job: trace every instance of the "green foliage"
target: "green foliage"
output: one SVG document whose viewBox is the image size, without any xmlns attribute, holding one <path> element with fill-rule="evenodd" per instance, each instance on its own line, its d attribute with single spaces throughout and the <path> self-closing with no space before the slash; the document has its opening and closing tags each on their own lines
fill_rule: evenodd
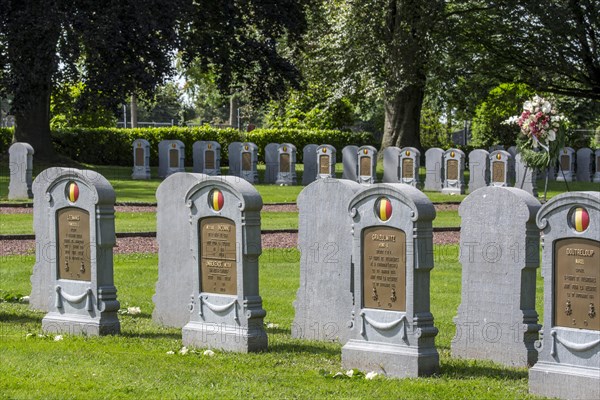
<svg viewBox="0 0 600 400">
<path fill-rule="evenodd" d="M 193 109 L 185 104 L 182 100 L 183 93 L 180 91 L 176 83 L 171 82 L 164 85 L 159 86 L 151 97 L 146 96 L 139 99 L 138 104 L 138 121 L 153 122 L 166 122 L 174 120 L 176 124 L 181 124 L 185 121 L 190 120 L 194 117 Z"/>
<path fill-rule="evenodd" d="M 424 149 L 435 147 L 446 148 L 452 147 L 452 144 L 446 128 L 441 122 L 439 113 L 430 108 L 423 107 L 421 114 L 420 131 L 421 129 L 421 144 Z"/>
<path fill-rule="evenodd" d="M 73 84 L 64 84 L 57 87 L 54 92 L 51 98 L 50 111 L 51 116 L 50 125 L 52 129 L 77 128 L 91 128 L 110 127 L 115 126 L 116 120 L 112 111 L 96 103 L 86 104 L 82 104 L 82 95 L 85 89 L 85 85 L 81 82 Z"/>
<path fill-rule="evenodd" d="M 14 132 L 14 128 L 1 128 L 0 126 L 0 154 L 5 154 L 8 150 L 11 144 Z"/>
</svg>

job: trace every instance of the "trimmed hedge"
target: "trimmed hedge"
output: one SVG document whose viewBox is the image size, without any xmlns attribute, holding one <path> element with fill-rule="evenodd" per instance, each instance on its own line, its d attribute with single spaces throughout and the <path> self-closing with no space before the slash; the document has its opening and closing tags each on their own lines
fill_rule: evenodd
<svg viewBox="0 0 600 400">
<path fill-rule="evenodd" d="M 368 144 L 374 145 L 374 138 L 368 133 L 359 133 L 331 130 L 269 129 L 256 129 L 249 133 L 241 132 L 232 128 L 225 129 L 204 126 L 196 127 L 137 128 L 133 129 L 107 128 L 78 128 L 52 131 L 52 138 L 56 152 L 79 162 L 100 165 L 110 165 L 131 166 L 133 161 L 132 143 L 135 139 L 142 138 L 149 141 L 151 148 L 151 165 L 158 165 L 158 143 L 163 140 L 181 140 L 185 145 L 186 165 L 192 165 L 192 153 L 193 143 L 200 140 L 211 140 L 219 142 L 222 146 L 221 157 L 223 162 L 228 161 L 228 144 L 237 141 L 246 141 L 255 143 L 259 149 L 259 159 L 264 161 L 263 154 L 265 146 L 270 143 L 291 143 L 297 147 L 297 160 L 302 163 L 302 148 L 308 144 L 329 144 L 335 146 L 339 154 L 338 158 L 341 162 L 341 149 L 348 144 L 360 146 Z M 4 154 L 10 145 L 13 129 L 0 129 L 0 149 Z"/>
</svg>

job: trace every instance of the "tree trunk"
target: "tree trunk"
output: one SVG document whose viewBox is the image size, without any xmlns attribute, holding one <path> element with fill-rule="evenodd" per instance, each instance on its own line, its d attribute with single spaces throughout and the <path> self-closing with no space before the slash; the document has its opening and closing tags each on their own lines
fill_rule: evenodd
<svg viewBox="0 0 600 400">
<path fill-rule="evenodd" d="M 390 146 L 405 147 L 415 147 L 421 150 L 420 133 L 420 126 L 421 112 L 424 96 L 424 85 L 413 85 L 407 87 L 396 94 L 387 98 L 384 105 L 385 111 L 385 116 L 384 133 L 381 148 L 381 155 L 385 148 Z"/>
<path fill-rule="evenodd" d="M 50 87 L 46 87 L 36 93 L 32 93 L 29 100 L 27 109 L 18 109 L 15 113 L 15 128 L 14 137 L 15 141 L 29 143 L 34 149 L 36 159 L 41 159 L 51 161 L 55 159 L 56 154 L 53 147 L 50 134 Z"/>
<path fill-rule="evenodd" d="M 239 100 L 237 94 L 235 94 L 230 97 L 230 107 L 229 124 L 233 127 L 240 128 L 238 124 L 238 118 Z"/>
</svg>

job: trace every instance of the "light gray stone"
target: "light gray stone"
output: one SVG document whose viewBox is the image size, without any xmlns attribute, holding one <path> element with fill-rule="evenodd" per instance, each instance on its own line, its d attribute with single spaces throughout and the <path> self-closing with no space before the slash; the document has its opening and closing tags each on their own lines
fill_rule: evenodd
<svg viewBox="0 0 600 400">
<path fill-rule="evenodd" d="M 11 200 L 28 199 L 33 197 L 32 186 L 33 159 L 34 149 L 28 143 L 20 142 L 16 142 L 11 145 L 9 149 L 9 165 L 10 175 L 8 199 Z"/>
<path fill-rule="evenodd" d="M 599 183 L 600 181 L 600 149 L 596 149 L 594 153 L 595 165 L 595 173 L 593 177 L 593 182 L 595 183 Z"/>
<path fill-rule="evenodd" d="M 266 171 L 265 169 L 264 183 L 275 183 L 279 172 L 279 151 L 278 153 L 279 143 L 269 143 L 265 148 L 265 152 L 264 156 Z"/>
<path fill-rule="evenodd" d="M 193 173 L 201 173 L 212 176 L 217 176 L 221 174 L 220 170 L 221 158 L 221 145 L 215 141 L 196 141 L 193 145 Z"/>
<path fill-rule="evenodd" d="M 372 184 L 376 182 L 377 151 L 373 146 L 361 146 L 357 151 L 358 182 L 362 184 Z"/>
<path fill-rule="evenodd" d="M 351 145 L 345 146 L 342 150 L 342 158 L 343 168 L 342 179 L 358 182 L 358 146 Z"/>
<path fill-rule="evenodd" d="M 400 183 L 400 169 L 399 165 L 400 155 L 400 148 L 393 146 L 391 146 L 384 149 L 383 156 L 383 164 L 384 168 L 383 177 L 383 183 Z M 440 182 L 440 188 L 441 186 L 441 180 Z"/>
<path fill-rule="evenodd" d="M 228 175 L 240 177 L 241 175 L 241 160 L 240 156 L 242 147 L 242 142 L 233 142 L 229 144 L 228 149 L 229 170 Z"/>
<path fill-rule="evenodd" d="M 256 144 L 249 142 L 244 142 L 241 147 L 240 162 L 241 169 L 240 172 L 240 177 L 253 184 L 258 182 L 258 174 L 257 170 L 258 158 L 258 147 Z"/>
<path fill-rule="evenodd" d="M 505 147 L 502 145 L 494 145 L 489 147 L 488 152 L 491 153 L 498 150 L 505 150 Z"/>
<path fill-rule="evenodd" d="M 317 172 L 317 152 L 318 145 L 314 144 L 308 144 L 303 149 L 303 166 L 302 185 L 307 185 L 316 180 Z"/>
<path fill-rule="evenodd" d="M 278 146 L 277 151 L 278 156 L 277 159 L 277 179 L 274 183 L 281 185 L 294 185 L 297 183 L 296 166 L 296 155 L 297 149 L 293 144 L 285 143 Z"/>
<path fill-rule="evenodd" d="M 469 184 L 469 192 L 471 193 L 478 189 L 489 185 L 489 152 L 482 149 L 475 149 L 468 154 L 468 162 L 470 175 Z"/>
<path fill-rule="evenodd" d="M 460 149 L 448 149 L 443 153 L 444 179 L 442 193 L 451 194 L 464 194 L 465 192 L 464 176 L 465 164 L 465 155 Z"/>
<path fill-rule="evenodd" d="M 158 174 L 160 178 L 165 178 L 170 175 L 177 172 L 184 172 L 185 146 L 180 140 L 164 140 L 159 143 L 159 163 Z"/>
<path fill-rule="evenodd" d="M 31 277 L 32 289 L 29 302 L 32 308 L 47 312 L 42 321 L 42 330 L 46 332 L 93 336 L 120 333 L 120 325 L 117 314 L 120 307 L 116 297 L 113 275 L 113 248 L 115 244 L 114 209 L 115 193 L 109 182 L 102 176 L 94 171 L 62 168 L 51 168 L 40 173 L 34 182 L 34 228 L 36 239 L 36 263 Z"/>
<path fill-rule="evenodd" d="M 424 191 L 436 191 L 440 192 L 442 191 L 444 176 L 443 160 L 444 150 L 437 148 L 430 148 L 425 153 L 426 173 L 426 177 L 424 187 Z"/>
<path fill-rule="evenodd" d="M 335 169 L 336 161 L 336 150 L 333 146 L 329 145 L 319 145 L 316 150 L 317 164 L 317 172 L 316 179 L 332 178 L 336 177 Z"/>
<path fill-rule="evenodd" d="M 151 178 L 150 161 L 150 144 L 147 140 L 143 139 L 135 139 L 132 145 L 133 157 L 133 162 L 132 179 L 137 180 L 146 180 Z"/>
<path fill-rule="evenodd" d="M 581 148 L 576 152 L 577 165 L 576 163 L 577 168 L 576 177 L 577 181 L 586 182 L 592 182 L 593 168 L 594 168 L 593 163 L 594 163 L 592 150 L 588 148 Z"/>
<path fill-rule="evenodd" d="M 301 254 L 300 265 L 300 284 L 294 304 L 295 316 L 292 328 L 292 337 L 311 340 L 338 341 L 343 344 L 348 340 L 349 327 L 353 305 L 351 268 L 352 244 L 350 239 L 351 222 L 347 210 L 350 199 L 364 187 L 354 181 L 326 178 L 315 181 L 303 189 L 297 200 L 299 211 L 298 246 Z"/>
<path fill-rule="evenodd" d="M 406 147 L 401 149 L 399 157 L 399 176 L 402 183 L 410 185 L 417 188 L 420 188 L 420 179 L 419 175 L 420 161 L 420 151 L 413 147 Z"/>
<path fill-rule="evenodd" d="M 511 186 L 509 169 L 511 168 L 510 163 L 511 155 L 507 151 L 501 150 L 497 150 L 492 152 L 489 156 L 490 163 L 489 172 L 489 185 L 499 187 L 506 187 Z"/>
<path fill-rule="evenodd" d="M 537 171 L 533 168 L 529 168 L 522 160 L 521 154 L 517 153 L 515 160 L 515 166 L 516 176 L 515 187 L 523 190 L 535 197 L 539 196 L 538 195 L 537 186 Z"/>
<path fill-rule="evenodd" d="M 373 371 L 390 376 L 403 378 L 430 375 L 439 371 L 439 356 L 434 343 L 438 330 L 433 323 L 433 316 L 430 311 L 430 272 L 433 267 L 432 221 L 435 217 L 435 209 L 427 197 L 416 188 L 403 184 L 376 184 L 355 195 L 348 207 L 352 221 L 353 252 L 352 259 L 354 306 L 350 339 L 342 348 L 342 368 L 357 368 L 364 371 Z M 402 270 L 403 263 L 406 268 L 405 275 Z"/>
<path fill-rule="evenodd" d="M 597 261 L 600 253 L 600 192 L 568 192 L 554 197 L 542 206 L 537 216 L 537 225 L 542 231 L 542 274 L 544 282 L 544 318 L 543 333 L 540 343 L 539 361 L 529 371 L 529 392 L 537 395 L 567 399 L 600 399 L 600 331 L 598 299 L 599 295 L 598 280 L 600 265 Z M 575 223 L 576 213 L 587 215 L 588 226 Z"/>
<path fill-rule="evenodd" d="M 569 182 L 574 180 L 575 176 L 575 160 L 576 154 L 574 150 L 570 147 L 566 147 L 560 150 L 558 161 L 558 171 L 556 175 L 556 181 L 564 181 Z"/>
<path fill-rule="evenodd" d="M 458 313 L 454 320 L 456 327 L 456 334 L 451 344 L 452 356 L 460 358 L 490 360 L 508 366 L 531 366 L 537 361 L 537 352 L 534 345 L 541 327 L 538 323 L 538 315 L 535 309 L 536 270 L 539 265 L 539 234 L 534 220 L 540 207 L 538 200 L 521 189 L 491 186 L 478 189 L 463 200 L 459 208 L 459 214 L 461 218 L 460 257 L 462 268 L 462 295 Z"/>
</svg>

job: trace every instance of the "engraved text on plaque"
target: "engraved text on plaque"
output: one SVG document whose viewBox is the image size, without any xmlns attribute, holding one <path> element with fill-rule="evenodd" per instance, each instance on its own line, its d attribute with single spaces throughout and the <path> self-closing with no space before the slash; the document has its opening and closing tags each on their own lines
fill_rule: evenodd
<svg viewBox="0 0 600 400">
<path fill-rule="evenodd" d="M 371 158 L 369 157 L 364 156 L 360 158 L 360 171 L 359 175 L 362 176 L 371 176 Z"/>
<path fill-rule="evenodd" d="M 402 178 L 409 179 L 410 179 L 414 178 L 413 173 L 414 163 L 413 159 L 409 158 L 404 158 L 402 161 Z"/>
<path fill-rule="evenodd" d="M 569 171 L 571 169 L 570 162 L 571 159 L 569 155 L 562 155 L 560 158 L 560 162 L 561 170 L 565 171 Z"/>
<path fill-rule="evenodd" d="M 290 158 L 289 154 L 283 153 L 281 155 L 280 153 L 279 166 L 279 172 L 284 173 L 289 173 L 290 171 Z"/>
<path fill-rule="evenodd" d="M 179 151 L 176 149 L 170 149 L 169 152 L 169 167 L 172 168 L 178 168 L 179 166 Z"/>
<path fill-rule="evenodd" d="M 211 150 L 206 150 L 208 151 L 205 151 L 204 159 L 205 163 L 204 168 L 207 169 L 214 169 L 215 167 L 215 152 Z"/>
<path fill-rule="evenodd" d="M 145 164 L 145 159 L 144 161 L 145 156 L 144 152 L 145 154 L 144 148 L 139 147 L 135 149 L 135 166 L 144 166 Z"/>
<path fill-rule="evenodd" d="M 447 161 L 447 179 L 450 180 L 458 180 L 458 160 L 454 160 L 452 159 Z"/>
<path fill-rule="evenodd" d="M 242 153 L 242 170 L 245 171 L 251 171 L 252 169 L 251 157 L 251 153 L 247 152 L 243 152 L 245 153 Z"/>
<path fill-rule="evenodd" d="M 85 210 L 74 207 L 67 207 L 57 211 L 57 235 L 58 257 L 58 279 L 64 279 L 90 281 L 91 277 L 90 246 L 90 228 L 89 213 Z"/>
<path fill-rule="evenodd" d="M 200 291 L 221 294 L 237 294 L 237 267 L 236 260 L 237 256 L 236 237 L 236 227 L 233 221 L 222 217 L 208 217 L 200 220 L 199 228 L 201 249 L 200 262 Z"/>
<path fill-rule="evenodd" d="M 496 182 L 503 183 L 505 182 L 505 163 L 500 161 L 494 161 L 492 164 L 492 182 Z"/>
<path fill-rule="evenodd" d="M 320 174 L 328 174 L 330 173 L 329 162 L 329 156 L 327 155 L 320 155 L 319 160 L 319 168 Z"/>
</svg>

